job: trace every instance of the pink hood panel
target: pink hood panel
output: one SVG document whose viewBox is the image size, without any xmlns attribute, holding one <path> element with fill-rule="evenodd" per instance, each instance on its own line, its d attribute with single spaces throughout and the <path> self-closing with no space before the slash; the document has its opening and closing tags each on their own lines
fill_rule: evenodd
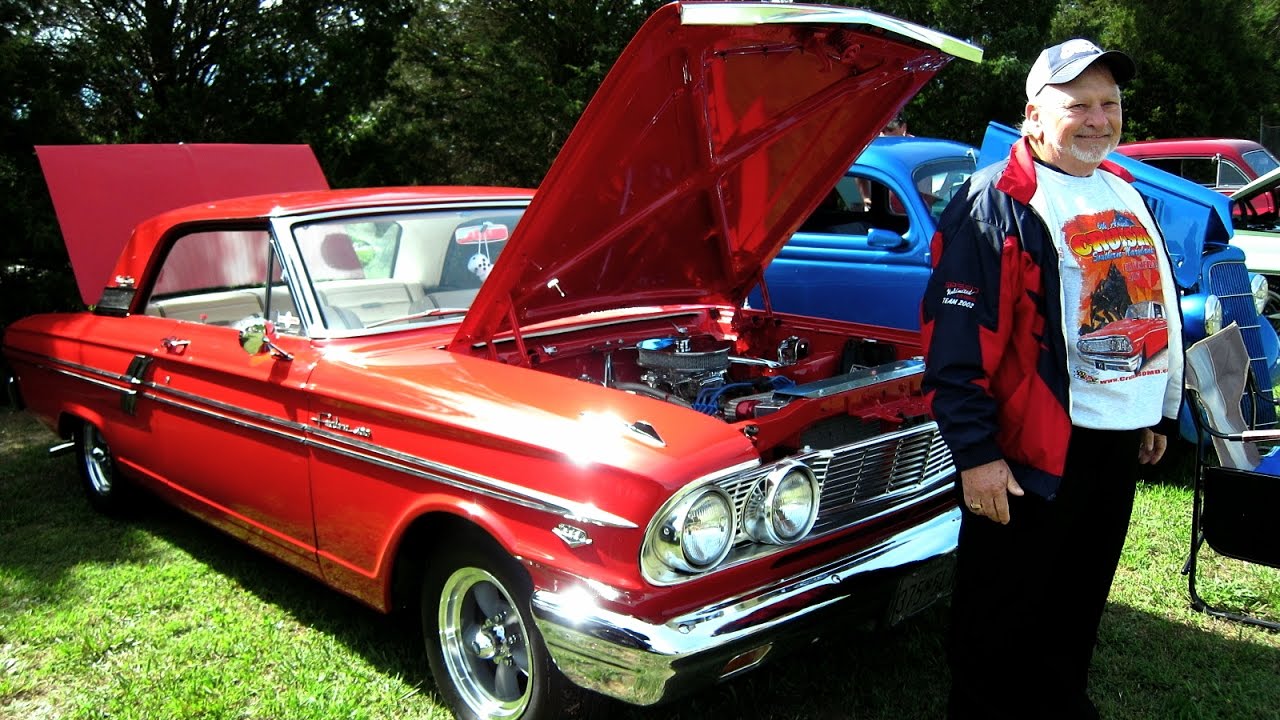
<svg viewBox="0 0 1280 720">
<path fill-rule="evenodd" d="M 84 303 L 95 304 L 135 226 L 144 219 L 175 208 L 234 197 L 270 193 L 328 189 L 328 183 L 310 148 L 306 145 L 150 144 L 120 145 L 40 146 L 36 148 Z"/>
</svg>

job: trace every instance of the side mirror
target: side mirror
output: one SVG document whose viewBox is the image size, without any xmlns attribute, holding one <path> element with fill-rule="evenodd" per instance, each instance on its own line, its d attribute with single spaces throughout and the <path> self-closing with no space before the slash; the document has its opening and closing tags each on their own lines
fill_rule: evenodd
<svg viewBox="0 0 1280 720">
<path fill-rule="evenodd" d="M 273 323 L 263 320 L 245 326 L 239 333 L 239 341 L 242 348 L 248 355 L 257 355 L 270 351 L 277 359 L 292 360 L 292 356 L 275 345 L 274 341 L 277 337 Z"/>
<path fill-rule="evenodd" d="M 906 245 L 906 241 L 903 236 L 893 231 L 877 228 L 871 228 L 867 235 L 867 242 L 870 247 L 891 250 L 900 249 Z"/>
</svg>

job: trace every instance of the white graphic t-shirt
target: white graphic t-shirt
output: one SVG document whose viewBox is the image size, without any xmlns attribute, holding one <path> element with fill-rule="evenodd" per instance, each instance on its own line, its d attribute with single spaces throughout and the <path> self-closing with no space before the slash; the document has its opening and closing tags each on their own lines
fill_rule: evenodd
<svg viewBox="0 0 1280 720">
<path fill-rule="evenodd" d="M 1058 248 L 1071 400 L 1070 415 L 1073 425 L 1097 429 L 1133 429 L 1153 426 L 1159 422 L 1169 375 L 1169 334 L 1180 332 L 1178 309 L 1169 307 L 1173 279 L 1162 270 L 1160 242 L 1098 172 L 1084 179 L 1037 165 L 1038 206 Z"/>
</svg>

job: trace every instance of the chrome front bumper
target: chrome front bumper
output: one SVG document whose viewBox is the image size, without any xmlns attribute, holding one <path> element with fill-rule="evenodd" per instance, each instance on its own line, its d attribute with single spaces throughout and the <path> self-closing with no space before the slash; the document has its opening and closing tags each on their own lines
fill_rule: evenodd
<svg viewBox="0 0 1280 720">
<path fill-rule="evenodd" d="M 960 511 L 954 508 L 926 522 L 883 539 L 880 543 L 838 561 L 657 624 L 600 608 L 591 592 L 581 587 L 535 591 L 531 602 L 535 621 L 558 668 L 579 686 L 637 705 L 651 705 L 753 668 L 785 646 L 803 643 L 852 622 L 883 621 L 892 614 L 895 591 L 903 578 L 953 561 L 960 522 Z"/>
</svg>

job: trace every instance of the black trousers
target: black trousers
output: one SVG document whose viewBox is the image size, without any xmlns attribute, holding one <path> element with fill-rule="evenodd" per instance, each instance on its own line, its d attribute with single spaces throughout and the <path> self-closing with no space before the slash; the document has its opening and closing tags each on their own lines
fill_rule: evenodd
<svg viewBox="0 0 1280 720">
<path fill-rule="evenodd" d="M 1004 526 L 966 511 L 961 525 L 948 652 L 952 683 L 947 716 L 952 720 L 983 719 L 1098 718 L 1097 712 L 1087 695 L 1088 672 L 1101 617 L 1120 556 L 1131 515 L 1138 468 L 1139 431 L 1099 431 L 1073 427 L 1062 486 L 1053 501 L 1035 496 L 1011 497 L 1011 522 Z"/>
</svg>

